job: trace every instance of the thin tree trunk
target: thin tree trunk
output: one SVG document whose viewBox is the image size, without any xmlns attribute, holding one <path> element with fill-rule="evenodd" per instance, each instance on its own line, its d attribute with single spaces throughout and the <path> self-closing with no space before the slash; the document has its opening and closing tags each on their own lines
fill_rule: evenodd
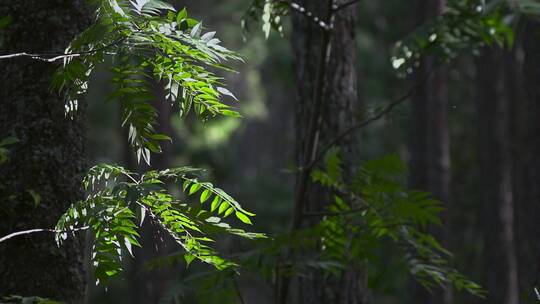
<svg viewBox="0 0 540 304">
<path fill-rule="evenodd" d="M 481 181 L 480 186 L 482 210 L 482 222 L 484 233 L 484 250 L 485 262 L 484 287 L 489 291 L 488 303 L 518 304 L 518 287 L 517 264 L 514 240 L 514 202 L 512 182 L 512 159 L 511 142 L 510 93 L 506 86 L 508 79 L 504 76 L 508 74 L 504 64 L 508 54 L 499 50 L 487 50 L 478 61 L 477 81 L 478 85 L 477 103 L 478 113 L 478 150 Z"/>
<path fill-rule="evenodd" d="M 10 161 L 0 166 L 0 198 L 2 206 L 14 212 L 1 218 L 0 225 L 0 235 L 15 231 L 36 228 L 53 228 L 60 216 L 70 204 L 82 198 L 80 182 L 86 167 L 84 159 L 85 143 L 84 103 L 73 121 L 64 117 L 64 97 L 50 91 L 51 76 L 56 67 L 52 64 L 33 61 L 29 59 L 17 59 L 0 63 L 0 138 L 7 137 L 12 131 L 21 141 L 12 147 Z M 72 303 L 84 302 L 85 286 L 85 274 L 83 264 L 83 249 L 84 239 L 81 234 L 58 249 L 51 234 L 40 234 L 14 239 L 0 245 L 0 294 L 38 295 Z M 5 42 L 1 53 L 25 52 L 62 52 L 74 36 L 88 26 L 89 16 L 83 0 L 21 0 L 17 1 L 0 0 L 0 16 L 10 16 L 14 19 L 4 34 Z M 36 205 L 30 193 L 37 193 L 42 200 Z"/>
<path fill-rule="evenodd" d="M 525 101 L 519 111 L 518 124 L 520 139 L 518 149 L 520 164 L 516 185 L 520 186 L 516 203 L 516 216 L 519 265 L 520 291 L 524 303 L 533 303 L 538 300 L 533 288 L 540 288 L 540 224 L 540 208 L 540 118 L 540 88 L 538 87 L 540 79 L 540 22 L 533 20 L 527 20 L 522 40 L 524 55 L 524 83 L 526 94 Z"/>
<path fill-rule="evenodd" d="M 446 69 L 438 64 L 435 58 L 430 57 L 423 60 L 422 64 L 415 73 L 415 81 L 419 83 L 429 75 L 430 76 L 424 87 L 415 94 L 411 101 L 411 124 L 410 143 L 409 184 L 410 188 L 429 192 L 449 208 L 450 192 L 450 143 L 448 125 L 448 107 L 447 76 Z M 415 27 L 420 26 L 424 23 L 442 13 L 446 0 L 429 1 L 425 0 L 416 0 L 413 14 L 418 17 L 415 21 Z M 415 303 L 452 303 L 452 294 L 450 289 L 443 293 L 439 292 L 432 294 L 418 284 L 414 282 L 412 296 Z M 434 234 L 445 243 L 445 234 L 439 230 L 433 230 Z"/>
<path fill-rule="evenodd" d="M 296 161 L 301 166 L 309 163 L 313 153 L 312 148 L 322 147 L 344 130 L 355 123 L 358 109 L 356 41 L 355 39 L 356 5 L 351 5 L 338 13 L 335 17 L 335 23 L 329 39 L 330 51 L 326 68 L 321 66 L 321 56 L 326 53 L 320 51 L 326 41 L 319 26 L 309 20 L 303 15 L 294 12 L 292 42 L 295 58 L 294 68 L 296 75 L 298 97 L 296 105 Z M 364 303 L 365 291 L 365 276 L 359 265 L 348 265 L 348 270 L 343 273 L 341 279 L 331 279 L 316 271 L 311 272 L 309 277 L 301 279 L 296 283 L 296 296 L 298 303 L 348 303 L 353 304 Z M 298 218 L 297 223 L 299 227 L 313 225 L 301 217 L 301 213 L 307 211 L 323 211 L 330 200 L 330 191 L 309 183 L 304 198 L 304 209 L 296 210 Z M 339 143 L 345 176 L 349 179 L 358 161 L 358 142 L 356 137 L 350 135 Z M 323 20 L 328 14 L 328 0 L 303 0 L 298 3 Z M 318 125 L 315 138 L 311 137 L 313 119 Z M 324 72 L 322 84 L 318 81 L 321 72 Z M 322 97 L 319 109 L 316 101 Z M 338 5 L 347 1 L 334 1 Z M 312 147 L 308 141 L 315 139 Z M 315 96 L 321 91 L 325 93 L 320 96 Z M 297 183 L 297 190 L 302 186 Z M 325 88 L 317 88 L 321 84 Z"/>
</svg>

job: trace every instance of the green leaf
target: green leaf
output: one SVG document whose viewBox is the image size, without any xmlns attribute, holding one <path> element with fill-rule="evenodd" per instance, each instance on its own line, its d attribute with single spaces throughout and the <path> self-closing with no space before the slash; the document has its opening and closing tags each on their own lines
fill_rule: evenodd
<svg viewBox="0 0 540 304">
<path fill-rule="evenodd" d="M 229 206 L 230 205 L 225 202 L 223 202 L 220 206 L 218 212 L 218 214 L 221 214 L 226 211 Z"/>
<path fill-rule="evenodd" d="M 169 136 L 162 134 L 152 134 L 148 136 L 149 138 L 157 140 L 169 141 L 172 142 L 171 136 L 170 138 Z"/>
<path fill-rule="evenodd" d="M 33 190 L 30 189 L 26 191 L 32 196 L 33 202 L 34 207 L 38 207 L 41 201 L 41 197 L 38 193 Z"/>
<path fill-rule="evenodd" d="M 131 242 L 128 238 L 124 238 L 124 243 L 125 247 L 131 256 L 134 257 L 132 250 Z"/>
<path fill-rule="evenodd" d="M 215 196 L 211 204 L 211 212 L 215 211 L 217 209 L 221 202 L 221 198 L 219 196 Z"/>
<path fill-rule="evenodd" d="M 182 188 L 184 192 L 188 189 L 187 188 L 191 185 L 191 180 L 185 180 L 183 183 L 183 184 Z"/>
<path fill-rule="evenodd" d="M 198 191 L 200 188 L 201 190 L 201 185 L 197 183 L 195 183 L 190 187 L 189 194 L 190 195 L 191 195 Z"/>
<path fill-rule="evenodd" d="M 237 211 L 238 212 L 235 212 L 236 217 L 241 221 L 246 224 L 250 224 L 251 225 L 252 223 L 248 216 L 242 213 Z"/>
<path fill-rule="evenodd" d="M 231 214 L 235 211 L 234 207 L 229 207 L 225 212 L 223 215 L 224 218 L 228 217 Z"/>
<path fill-rule="evenodd" d="M 204 203 L 211 195 L 212 194 L 210 190 L 207 189 L 205 190 L 201 193 L 200 200 L 201 203 Z"/>
<path fill-rule="evenodd" d="M 238 100 L 234 94 L 227 89 L 223 87 L 216 87 L 217 91 L 223 94 L 231 97 L 237 101 L 238 101 Z"/>
<path fill-rule="evenodd" d="M 191 32 L 190 35 L 192 37 L 197 37 L 201 34 L 202 28 L 202 22 L 199 22 L 193 27 Z"/>
<path fill-rule="evenodd" d="M 18 138 L 13 136 L 9 136 L 11 137 L 4 138 L 4 139 L 0 141 L 0 147 L 5 146 L 11 145 L 19 142 Z"/>
<path fill-rule="evenodd" d="M 192 262 L 192 261 L 196 259 L 196 257 L 194 255 L 187 253 L 184 255 L 184 259 L 186 263 L 186 267 L 188 267 Z"/>
<path fill-rule="evenodd" d="M 176 19 L 178 24 L 180 24 L 186 17 L 187 19 L 187 12 L 186 8 L 184 8 L 178 12 Z"/>
</svg>

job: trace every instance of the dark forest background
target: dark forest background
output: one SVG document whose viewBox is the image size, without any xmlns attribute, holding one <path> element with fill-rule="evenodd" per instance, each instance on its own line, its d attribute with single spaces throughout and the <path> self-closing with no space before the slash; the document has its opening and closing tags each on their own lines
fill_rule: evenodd
<svg viewBox="0 0 540 304">
<path fill-rule="evenodd" d="M 450 263 L 490 293 L 484 300 L 453 289 L 427 291 L 418 285 L 392 250 L 378 249 L 376 270 L 367 269 L 367 303 L 477 303 L 504 304 L 535 303 L 533 289 L 539 276 L 540 162 L 540 101 L 539 97 L 540 65 L 540 27 L 533 17 L 522 17 L 514 26 L 513 47 L 484 46 L 444 63 L 428 57 L 420 69 L 407 77 L 398 77 L 391 60 L 395 43 L 438 14 L 443 1 L 380 1 L 364 0 L 348 9 L 351 18 L 337 28 L 347 34 L 346 45 L 338 51 L 353 58 L 354 81 L 347 78 L 345 71 L 331 70 L 332 81 L 342 82 L 334 91 L 348 102 L 330 116 L 354 110 L 358 117 L 367 117 L 419 82 L 428 70 L 430 76 L 410 98 L 367 127 L 359 129 L 348 140 L 353 143 L 350 166 L 393 153 L 407 164 L 405 184 L 411 189 L 427 191 L 443 203 L 442 226 L 428 228 L 452 254 Z M 162 153 L 153 157 L 153 168 L 168 168 L 187 164 L 208 169 L 213 183 L 218 184 L 257 216 L 252 229 L 275 234 L 289 231 L 293 208 L 296 164 L 298 160 L 298 139 L 303 137 L 296 124 L 306 112 L 299 112 L 298 101 L 310 84 L 296 82 L 298 71 L 314 72 L 294 59 L 304 52 L 316 52 L 317 43 L 307 43 L 291 29 L 300 17 L 284 18 L 284 37 L 273 31 L 266 40 L 257 23 L 246 33 L 240 26 L 251 0 L 210 1 L 200 0 L 174 3 L 176 7 L 187 6 L 192 16 L 218 32 L 227 47 L 238 52 L 247 62 L 234 64 L 239 73 L 228 75 L 226 81 L 239 100 L 242 119 L 225 117 L 205 123 L 190 118 L 182 119 L 162 102 L 156 101 L 160 130 L 173 138 L 173 142 L 164 144 Z M 161 237 L 152 226 L 145 225 L 141 238 L 144 247 L 134 249 L 135 257 L 124 260 L 126 270 L 105 289 L 94 285 L 88 274 L 86 301 L 90 303 L 186 303 L 189 294 L 206 292 L 211 303 L 240 303 L 219 293 L 213 299 L 212 292 L 220 288 L 215 281 L 197 278 L 208 270 L 205 266 L 193 265 L 188 269 L 180 262 L 169 265 L 162 258 L 179 250 L 169 241 L 153 243 Z M 103 102 L 113 90 L 110 73 L 101 66 L 92 76 L 86 100 L 87 107 L 86 164 L 116 163 L 136 171 L 147 170 L 146 165 L 138 164 L 126 140 L 126 130 L 120 127 L 122 118 L 117 103 Z M 237 289 L 245 303 L 273 303 L 273 288 L 257 275 L 244 271 L 227 289 Z M 249 244 L 226 238 L 220 245 L 221 252 L 249 251 Z M 10 97 L 1 92 L 0 124 L 8 122 Z M 10 280 L 1 274 L 10 262 L 5 251 L 0 251 L 0 280 Z M 1 75 L 0 91 L 14 76 Z M 20 76 L 30 83 L 40 74 Z M 304 1 L 317 12 L 322 5 Z M 17 170 L 32 170 L 22 163 Z M 156 94 L 165 98 L 164 94 L 156 85 Z M 352 93 L 347 81 L 354 82 Z M 0 135 L 8 134 L 3 125 Z M 27 158 L 20 162 L 40 161 Z"/>
</svg>

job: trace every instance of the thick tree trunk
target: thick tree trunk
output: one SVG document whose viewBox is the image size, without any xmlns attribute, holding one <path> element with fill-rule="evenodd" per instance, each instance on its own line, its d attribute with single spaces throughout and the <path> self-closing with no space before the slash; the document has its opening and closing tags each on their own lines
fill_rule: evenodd
<svg viewBox="0 0 540 304">
<path fill-rule="evenodd" d="M 311 135 L 313 119 L 320 113 L 320 123 L 317 129 L 315 147 L 322 147 L 344 130 L 355 123 L 358 110 L 356 42 L 355 38 L 356 6 L 352 5 L 336 13 L 334 28 L 330 34 L 330 51 L 327 69 L 321 67 L 321 57 L 324 40 L 321 28 L 300 14 L 294 12 L 292 42 L 295 58 L 294 68 L 296 75 L 298 94 L 296 106 L 296 161 L 301 166 L 310 162 L 313 152 L 308 141 L 313 140 Z M 365 277 L 358 265 L 349 265 L 349 269 L 343 273 L 341 279 L 324 278 L 321 273 L 312 272 L 310 277 L 297 281 L 296 295 L 299 303 L 348 303 L 353 304 L 364 303 L 365 289 Z M 358 161 L 358 142 L 356 136 L 349 136 L 339 143 L 345 175 L 350 177 Z M 330 192 L 315 185 L 310 184 L 307 188 L 305 210 L 297 210 L 297 212 L 312 211 L 323 211 L 330 199 Z M 328 14 L 328 0 L 304 0 L 297 2 L 323 21 Z M 323 96 L 317 96 L 318 77 L 324 71 L 324 92 Z M 299 227 L 312 224 L 300 218 Z M 321 108 L 317 109 L 316 100 L 321 97 Z M 335 1 L 338 6 L 347 1 Z"/>
<path fill-rule="evenodd" d="M 10 161 L 0 166 L 0 194 L 2 207 L 13 212 L 2 216 L 0 223 L 0 235 L 32 228 L 53 228 L 59 217 L 71 203 L 83 198 L 80 183 L 86 167 L 84 160 L 85 136 L 84 109 L 72 120 L 65 118 L 63 97 L 50 91 L 51 76 L 56 67 L 52 64 L 23 59 L 0 62 L 0 138 L 6 137 L 12 132 L 21 141 L 12 147 Z M 14 239 L 0 245 L 0 294 L 36 295 L 76 303 L 84 301 L 85 277 L 83 266 L 83 236 L 68 242 L 61 248 L 56 248 L 52 234 L 41 234 Z M 5 42 L 0 53 L 11 53 L 24 51 L 42 53 L 63 51 L 73 37 L 88 25 L 89 17 L 83 0 L 21 0 L 17 1 L 0 0 L 0 16 L 11 16 L 13 21 L 4 34 Z M 32 191 L 41 197 L 39 204 L 35 205 L 31 195 Z"/>
<path fill-rule="evenodd" d="M 508 75 L 504 63 L 509 54 L 499 50 L 487 50 L 477 62 L 477 76 L 478 92 L 476 97 L 478 112 L 478 148 L 480 175 L 480 185 L 484 239 L 485 272 L 483 286 L 489 291 L 488 303 L 518 304 L 518 287 L 517 264 L 514 240 L 514 202 L 512 181 L 511 120 L 511 93 L 506 86 L 508 79 L 504 76 Z"/>
<path fill-rule="evenodd" d="M 534 290 L 535 286 L 540 289 L 540 204 L 540 92 L 539 86 L 540 78 L 540 22 L 533 20 L 527 20 L 522 40 L 524 53 L 524 83 L 526 95 L 525 101 L 521 106 L 517 120 L 518 130 L 520 139 L 517 150 L 520 163 L 515 184 L 518 188 L 516 203 L 516 217 L 520 291 L 523 303 L 534 303 L 537 299 Z"/>
<path fill-rule="evenodd" d="M 422 64 L 415 73 L 415 82 L 420 83 L 430 76 L 422 87 L 411 99 L 411 127 L 409 147 L 410 151 L 409 174 L 409 185 L 411 189 L 430 192 L 437 199 L 448 206 L 450 198 L 450 145 L 448 125 L 448 101 L 446 69 L 438 64 L 435 58 L 430 57 L 423 60 Z M 414 15 L 418 17 L 415 21 L 415 27 L 420 26 L 427 21 L 442 13 L 446 0 L 429 1 L 425 0 L 416 0 L 414 8 Z M 414 282 L 412 296 L 415 303 L 452 303 L 452 295 L 450 290 L 443 293 L 439 292 L 432 294 L 418 284 Z M 445 243 L 445 234 L 439 230 L 433 230 L 434 234 Z"/>
</svg>

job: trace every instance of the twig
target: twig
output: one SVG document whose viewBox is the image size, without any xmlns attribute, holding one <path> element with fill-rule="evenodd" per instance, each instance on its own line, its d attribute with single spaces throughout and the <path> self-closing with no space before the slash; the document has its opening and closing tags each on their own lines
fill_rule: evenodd
<svg viewBox="0 0 540 304">
<path fill-rule="evenodd" d="M 335 12 L 337 12 L 347 7 L 356 3 L 360 2 L 360 0 L 352 0 L 350 1 L 345 3 L 338 6 L 335 6 L 333 10 Z"/>
<path fill-rule="evenodd" d="M 314 23 L 322 29 L 326 31 L 330 31 L 333 27 L 331 22 L 328 23 L 322 20 L 318 17 L 313 14 L 312 12 L 307 10 L 306 8 L 295 2 L 291 2 L 283 0 L 282 1 L 278 1 L 278 3 L 284 4 L 288 6 L 292 9 L 296 11 L 304 16 L 312 22 Z"/>
<path fill-rule="evenodd" d="M 429 74 L 420 82 L 411 88 L 404 94 L 398 98 L 391 102 L 386 106 L 379 112 L 373 116 L 365 120 L 351 126 L 342 132 L 336 137 L 328 143 L 325 147 L 321 149 L 319 153 L 307 167 L 302 170 L 306 169 L 310 170 L 324 157 L 325 153 L 345 137 L 355 130 L 363 128 L 391 113 L 394 108 L 412 97 L 419 89 L 423 87 L 425 83 L 430 77 L 431 73 L 427 73 Z"/>
<path fill-rule="evenodd" d="M 0 55 L 0 60 L 6 59 L 10 59 L 20 57 L 29 57 L 35 60 L 47 62 L 54 62 L 61 59 L 78 57 L 95 53 L 101 51 L 117 44 L 121 42 L 128 37 L 122 37 L 108 44 L 96 49 L 75 53 L 56 53 L 40 54 L 21 52 L 12 54 Z M 46 58 L 46 57 L 54 56 L 50 58 Z"/>
<path fill-rule="evenodd" d="M 34 233 L 45 232 L 55 233 L 70 232 L 74 232 L 79 231 L 86 230 L 90 228 L 89 226 L 83 226 L 85 227 L 76 228 L 69 230 L 65 230 L 45 229 L 34 229 L 16 232 L 12 233 L 1 238 L 0 239 L 0 243 L 1 243 L 15 237 Z"/>
<path fill-rule="evenodd" d="M 29 57 L 36 60 L 47 62 L 53 62 L 61 59 L 68 58 L 78 57 L 84 55 L 81 53 L 76 53 L 57 55 L 59 54 L 34 54 L 23 52 L 22 53 L 18 53 L 5 55 L 0 55 L 0 60 L 3 59 L 9 59 L 19 57 Z M 43 58 L 46 56 L 54 56 L 56 57 L 48 58 Z"/>
</svg>

